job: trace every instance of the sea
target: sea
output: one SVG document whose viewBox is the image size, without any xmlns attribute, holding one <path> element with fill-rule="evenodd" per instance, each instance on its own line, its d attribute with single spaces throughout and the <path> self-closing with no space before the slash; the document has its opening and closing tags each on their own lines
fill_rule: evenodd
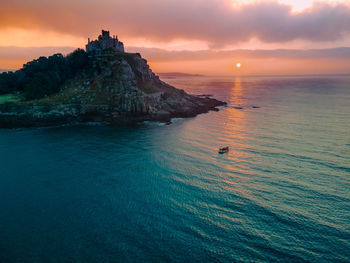
<svg viewBox="0 0 350 263">
<path fill-rule="evenodd" d="M 24 129 L 0 130 L 0 263 L 26 262 L 232 262 L 350 262 L 350 76 L 229 77 L 173 76 L 163 78 L 169 83 L 192 94 L 206 94 L 228 103 L 227 107 L 191 118 L 173 119 L 170 125 L 152 122 L 123 127 L 91 123 L 84 125 Z M 230 151 L 219 155 L 218 148 L 228 146 Z"/>
</svg>

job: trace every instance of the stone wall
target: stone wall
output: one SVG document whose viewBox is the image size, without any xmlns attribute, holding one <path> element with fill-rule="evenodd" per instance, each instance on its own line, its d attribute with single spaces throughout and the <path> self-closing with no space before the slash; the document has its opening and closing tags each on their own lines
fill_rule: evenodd
<svg viewBox="0 0 350 263">
<path fill-rule="evenodd" d="M 117 37 L 111 37 L 109 33 L 109 31 L 106 31 L 102 30 L 102 34 L 98 37 L 98 40 L 91 41 L 91 43 L 89 39 L 87 46 L 86 44 L 86 51 L 88 52 L 97 51 L 101 51 L 107 49 L 112 49 L 120 52 L 124 52 L 124 47 L 123 43 L 119 41 Z"/>
</svg>

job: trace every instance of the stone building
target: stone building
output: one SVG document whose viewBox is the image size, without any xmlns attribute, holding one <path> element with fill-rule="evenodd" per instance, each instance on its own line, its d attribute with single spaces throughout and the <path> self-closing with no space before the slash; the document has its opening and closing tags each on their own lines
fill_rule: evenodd
<svg viewBox="0 0 350 263">
<path fill-rule="evenodd" d="M 105 49 L 113 49 L 120 52 L 124 52 L 124 44 L 118 40 L 117 36 L 115 36 L 111 37 L 109 31 L 102 30 L 102 34 L 100 35 L 99 36 L 97 40 L 91 41 L 88 38 L 88 43 L 86 46 L 86 51 L 88 52 L 97 51 L 101 51 Z"/>
</svg>

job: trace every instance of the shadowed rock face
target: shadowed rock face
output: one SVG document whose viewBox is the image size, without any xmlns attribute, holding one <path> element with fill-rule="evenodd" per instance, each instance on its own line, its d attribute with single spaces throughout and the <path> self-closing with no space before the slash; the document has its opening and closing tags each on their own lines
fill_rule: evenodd
<svg viewBox="0 0 350 263">
<path fill-rule="evenodd" d="M 14 104 L 0 105 L 0 127 L 10 128 L 15 127 L 47 126 L 78 122 L 93 122 L 132 123 L 148 120 L 159 121 L 168 121 L 174 117 L 190 117 L 213 110 L 218 106 L 226 105 L 225 103 L 211 98 L 190 95 L 160 80 L 150 69 L 146 61 L 138 54 L 117 52 L 109 50 L 102 53 L 90 54 L 93 69 L 91 75 L 78 76 L 63 87 L 61 92 L 48 98 L 27 104 L 18 105 Z"/>
</svg>

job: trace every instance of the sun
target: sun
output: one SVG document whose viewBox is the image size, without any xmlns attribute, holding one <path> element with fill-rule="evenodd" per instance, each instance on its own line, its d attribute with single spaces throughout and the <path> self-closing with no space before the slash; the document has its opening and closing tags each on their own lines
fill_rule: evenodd
<svg viewBox="0 0 350 263">
<path fill-rule="evenodd" d="M 241 67 L 241 63 L 238 62 L 236 65 L 237 68 L 240 68 Z"/>
</svg>

